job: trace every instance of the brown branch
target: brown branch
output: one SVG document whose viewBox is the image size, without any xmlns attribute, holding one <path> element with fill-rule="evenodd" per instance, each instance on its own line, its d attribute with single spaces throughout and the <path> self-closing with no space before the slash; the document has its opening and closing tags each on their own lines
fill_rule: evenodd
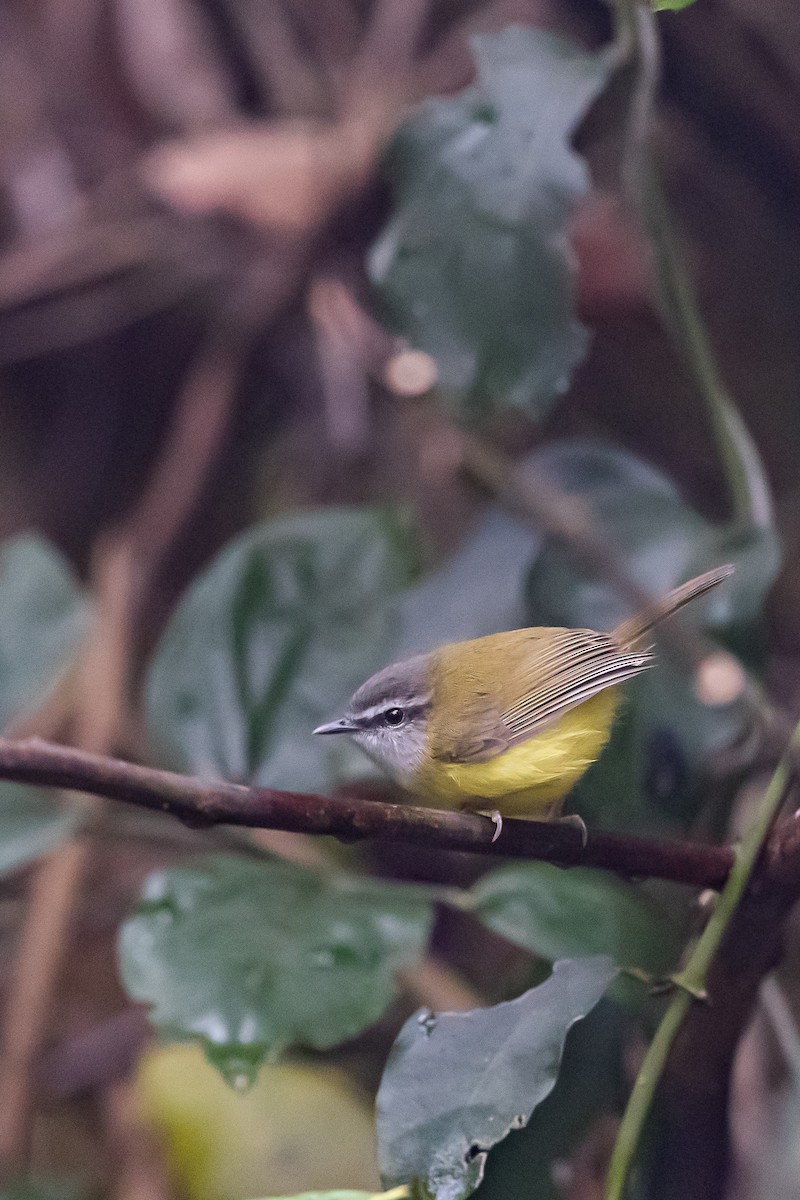
<svg viewBox="0 0 800 1200">
<path fill-rule="evenodd" d="M 505 819 L 500 838 L 493 843 L 494 823 L 479 814 L 446 811 L 380 801 L 287 792 L 223 782 L 210 782 L 34 739 L 17 742 L 0 738 L 0 779 L 46 786 L 64 787 L 166 813 L 198 828 L 222 824 L 331 835 L 348 840 L 376 838 L 434 845 L 442 849 L 474 852 L 500 857 L 543 859 L 561 866 L 584 865 L 634 876 L 663 878 L 692 885 L 718 888 L 724 883 L 734 859 L 731 848 L 676 841 L 649 839 L 597 830 L 589 833 L 584 847 L 580 831 L 566 824 Z"/>
<path fill-rule="evenodd" d="M 238 300 L 226 307 L 179 397 L 173 424 L 138 508 L 118 530 L 99 539 L 93 559 L 93 580 L 97 597 L 97 618 L 78 666 L 82 685 L 76 704 L 75 734 L 80 744 L 89 751 L 105 751 L 114 745 L 127 714 L 136 633 L 149 589 L 171 545 L 179 535 L 206 480 L 226 430 L 234 402 L 239 369 L 254 325 L 252 310 L 240 311 Z M 28 1154 L 34 1108 L 37 1062 L 46 1033 L 48 1014 L 68 942 L 70 923 L 91 859 L 91 838 L 81 837 L 66 843 L 40 865 L 34 878 L 20 934 L 16 968 L 3 1015 L 0 1079 L 0 1162 L 10 1175 L 23 1167 Z M 97 800 L 86 806 L 86 825 L 91 827 L 98 815 Z M 250 304 L 262 288 L 252 283 L 243 291 Z M 284 296 L 283 282 L 276 295 Z"/>
<path fill-rule="evenodd" d="M 0 1162 L 9 1176 L 23 1167 L 28 1153 L 31 1130 L 30 1117 L 35 1084 L 33 1068 L 48 1016 L 55 977 L 61 962 L 63 949 L 73 910 L 72 902 L 85 869 L 86 841 L 75 839 L 66 844 L 40 867 L 34 879 L 20 935 L 12 982 L 5 1007 L 2 1034 L 3 1056 L 0 1077 Z"/>
<path fill-rule="evenodd" d="M 652 1168 L 653 1200 L 662 1195 L 680 1195 L 683 1200 L 722 1200 L 726 1192 L 727 1173 L 730 1160 L 728 1115 L 731 1078 L 736 1049 L 753 1013 L 763 981 L 781 960 L 787 915 L 800 898 L 800 814 L 778 825 L 772 832 L 749 889 L 735 915 L 707 977 L 708 1003 L 696 1003 L 674 1043 L 660 1087 L 660 1129 L 657 1156 Z"/>
</svg>

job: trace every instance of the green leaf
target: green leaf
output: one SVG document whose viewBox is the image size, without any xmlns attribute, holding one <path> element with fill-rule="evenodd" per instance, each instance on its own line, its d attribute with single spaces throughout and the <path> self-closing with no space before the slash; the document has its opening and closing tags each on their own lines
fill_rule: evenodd
<svg viewBox="0 0 800 1200">
<path fill-rule="evenodd" d="M 464 540 L 451 560 L 401 595 L 399 606 L 400 623 L 403 631 L 395 655 L 398 659 L 432 650 L 447 642 L 475 638 L 506 629 L 514 629 L 525 623 L 524 585 L 529 570 L 541 544 L 542 538 L 499 509 L 491 507 Z"/>
<path fill-rule="evenodd" d="M 88 601 L 65 560 L 45 540 L 24 534 L 0 544 L 0 726 L 4 725 L 15 715 L 40 703 L 74 655 L 88 627 L 89 615 Z"/>
<path fill-rule="evenodd" d="M 545 862 L 504 866 L 485 875 L 469 893 L 469 907 L 479 920 L 502 936 L 549 961 L 568 956 L 606 954 L 620 967 L 636 967 L 656 975 L 673 969 L 680 946 L 679 931 L 664 912 L 642 889 L 599 871 L 577 868 L 564 871 Z"/>
<path fill-rule="evenodd" d="M 22 785 L 3 783 L 0 787 L 0 876 L 10 873 L 52 850 L 73 832 L 77 823 L 77 811 L 56 801 L 53 796 Z"/>
<path fill-rule="evenodd" d="M 347 738 L 312 738 L 313 727 L 333 717 L 353 690 L 390 657 L 397 626 L 393 604 L 397 592 L 411 581 L 417 567 L 407 526 L 386 510 L 329 510 L 286 517 L 261 525 L 231 543 L 192 586 L 168 625 L 148 676 L 146 698 L 150 729 L 179 767 L 200 774 L 300 790 L 325 789 L 364 761 Z"/>
<path fill-rule="evenodd" d="M 455 97 L 426 100 L 396 138 L 389 156 L 397 200 L 393 216 L 372 250 L 368 267 L 394 327 L 436 358 L 444 387 L 462 418 L 481 418 L 505 406 L 518 407 L 539 418 L 566 388 L 586 349 L 587 333 L 574 317 L 572 269 L 565 228 L 575 204 L 588 190 L 587 168 L 571 147 L 572 134 L 607 80 L 611 60 L 606 52 L 588 53 L 549 32 L 515 25 L 499 33 L 472 38 L 478 81 Z"/>
<path fill-rule="evenodd" d="M 621 1111 L 629 1092 L 625 1058 L 631 1039 L 630 1021 L 624 1008 L 605 997 L 569 1032 L 555 1088 L 536 1110 L 525 1129 L 512 1133 L 489 1154 L 485 1176 L 474 1200 L 564 1200 L 564 1194 L 554 1179 L 557 1164 L 572 1160 L 582 1140 L 603 1116 L 614 1118 Z"/>
<path fill-rule="evenodd" d="M 780 564 L 779 547 L 771 530 L 741 530 L 711 524 L 684 502 L 676 486 L 665 476 L 634 455 L 606 444 L 578 440 L 554 444 L 526 458 L 522 469 L 548 478 L 567 494 L 581 497 L 623 555 L 632 579 L 656 595 L 665 592 L 692 575 L 728 560 L 736 563 L 736 573 L 720 587 L 686 611 L 703 616 L 703 625 L 719 632 L 756 621 Z M 563 547 L 548 543 L 534 565 L 528 584 L 529 606 L 538 619 L 578 626 L 590 621 L 600 628 L 611 628 L 628 613 L 623 602 L 605 581 L 583 576 L 574 566 L 574 558 Z"/>
<path fill-rule="evenodd" d="M 417 1182 L 436 1200 L 462 1200 L 480 1184 L 488 1151 L 512 1130 L 522 1128 L 555 1084 L 565 1039 L 569 1028 L 595 1006 L 617 973 L 608 957 L 558 961 L 547 981 L 513 1001 L 469 1012 L 434 1015 L 423 1010 L 406 1021 L 391 1052 L 377 1096 L 377 1123 L 380 1170 L 386 1186 Z"/>
<path fill-rule="evenodd" d="M 394 972 L 423 955 L 432 923 L 432 903 L 421 889 L 340 875 L 326 875 L 280 862 L 260 863 L 218 856 L 197 867 L 156 873 L 147 879 L 138 911 L 120 930 L 120 959 L 123 981 L 131 997 L 150 1004 L 153 1022 L 172 1036 L 200 1038 L 209 1057 L 230 1082 L 246 1087 L 265 1058 L 296 1044 L 323 1050 L 351 1037 L 379 1018 L 395 993 Z"/>
<path fill-rule="evenodd" d="M 613 545 L 621 550 L 632 578 L 654 594 L 664 593 L 685 579 L 729 560 L 736 564 L 736 574 L 708 596 L 692 605 L 678 620 L 700 623 L 715 633 L 750 650 L 765 596 L 780 566 L 779 543 L 771 530 L 743 530 L 714 526 L 686 504 L 673 484 L 664 475 L 629 453 L 604 445 L 578 441 L 553 445 L 527 458 L 524 469 L 538 472 L 587 504 Z M 610 745 L 574 791 L 569 803 L 591 823 L 646 829 L 686 825 L 695 813 L 699 784 L 710 755 L 741 735 L 747 717 L 741 703 L 711 708 L 696 700 L 690 682 L 663 659 L 656 668 L 625 686 L 626 699 Z M 529 623 L 612 629 L 629 612 L 605 581 L 583 576 L 564 547 L 548 542 L 533 565 L 528 581 Z"/>
<path fill-rule="evenodd" d="M 696 1 L 694 0 L 651 0 L 653 10 L 657 12 L 660 11 L 680 11 L 688 7 Z"/>
</svg>

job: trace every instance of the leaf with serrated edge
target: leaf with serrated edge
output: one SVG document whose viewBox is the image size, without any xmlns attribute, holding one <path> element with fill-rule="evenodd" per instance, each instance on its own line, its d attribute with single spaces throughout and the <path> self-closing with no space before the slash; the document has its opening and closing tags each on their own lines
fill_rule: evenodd
<svg viewBox="0 0 800 1200">
<path fill-rule="evenodd" d="M 558 961 L 547 981 L 512 1001 L 464 1013 L 429 1014 L 424 1010 L 409 1018 L 395 1042 L 380 1085 L 377 1100 L 378 1157 L 382 1178 L 386 1187 L 417 1181 L 437 1200 L 462 1200 L 480 1184 L 487 1152 L 513 1129 L 522 1127 L 555 1084 L 566 1035 L 571 1026 L 593 1008 L 614 978 L 617 971 L 608 956 Z"/>
</svg>

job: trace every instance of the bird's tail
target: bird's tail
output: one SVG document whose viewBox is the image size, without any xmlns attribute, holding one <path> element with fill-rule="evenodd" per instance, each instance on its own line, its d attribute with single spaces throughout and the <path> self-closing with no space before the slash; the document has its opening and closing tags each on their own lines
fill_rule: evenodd
<svg viewBox="0 0 800 1200">
<path fill-rule="evenodd" d="M 633 647 L 655 626 L 696 598 L 704 594 L 733 574 L 735 567 L 731 564 L 726 564 L 698 576 L 678 587 L 637 615 L 621 623 L 614 632 L 615 641 L 622 647 Z"/>
</svg>

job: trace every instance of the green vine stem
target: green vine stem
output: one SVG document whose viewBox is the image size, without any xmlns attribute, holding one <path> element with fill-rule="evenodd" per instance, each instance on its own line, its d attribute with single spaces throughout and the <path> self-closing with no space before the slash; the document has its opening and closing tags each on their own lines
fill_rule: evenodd
<svg viewBox="0 0 800 1200">
<path fill-rule="evenodd" d="M 643 0 L 615 0 L 615 56 L 619 66 L 634 67 L 624 139 L 621 187 L 634 207 L 642 209 L 656 256 L 657 279 L 664 322 L 693 376 L 706 409 L 731 496 L 734 519 L 743 528 L 770 529 L 773 524 L 773 506 L 765 473 L 756 447 L 722 378 L 699 308 L 695 292 L 675 235 L 671 214 L 661 181 L 648 147 L 660 64 L 658 28 L 651 4 Z"/>
<path fill-rule="evenodd" d="M 687 966 L 673 979 L 679 989 L 673 997 L 646 1054 L 626 1107 L 612 1155 L 606 1182 L 605 1200 L 622 1200 L 646 1119 L 650 1109 L 655 1091 L 674 1041 L 693 1003 L 704 1002 L 707 973 L 745 891 L 767 835 L 793 781 L 793 758 L 800 744 L 799 724 L 774 773 L 754 819 L 737 850 L 734 865 L 709 921 L 690 956 Z"/>
<path fill-rule="evenodd" d="M 759 453 L 721 377 L 705 326 L 700 313 L 695 292 L 674 234 L 668 203 L 655 166 L 650 163 L 645 176 L 645 206 L 650 235 L 655 250 L 658 281 L 664 318 L 674 341 L 692 372 L 705 406 L 728 483 L 735 521 L 745 528 L 769 529 L 773 523 L 772 499 Z"/>
</svg>

